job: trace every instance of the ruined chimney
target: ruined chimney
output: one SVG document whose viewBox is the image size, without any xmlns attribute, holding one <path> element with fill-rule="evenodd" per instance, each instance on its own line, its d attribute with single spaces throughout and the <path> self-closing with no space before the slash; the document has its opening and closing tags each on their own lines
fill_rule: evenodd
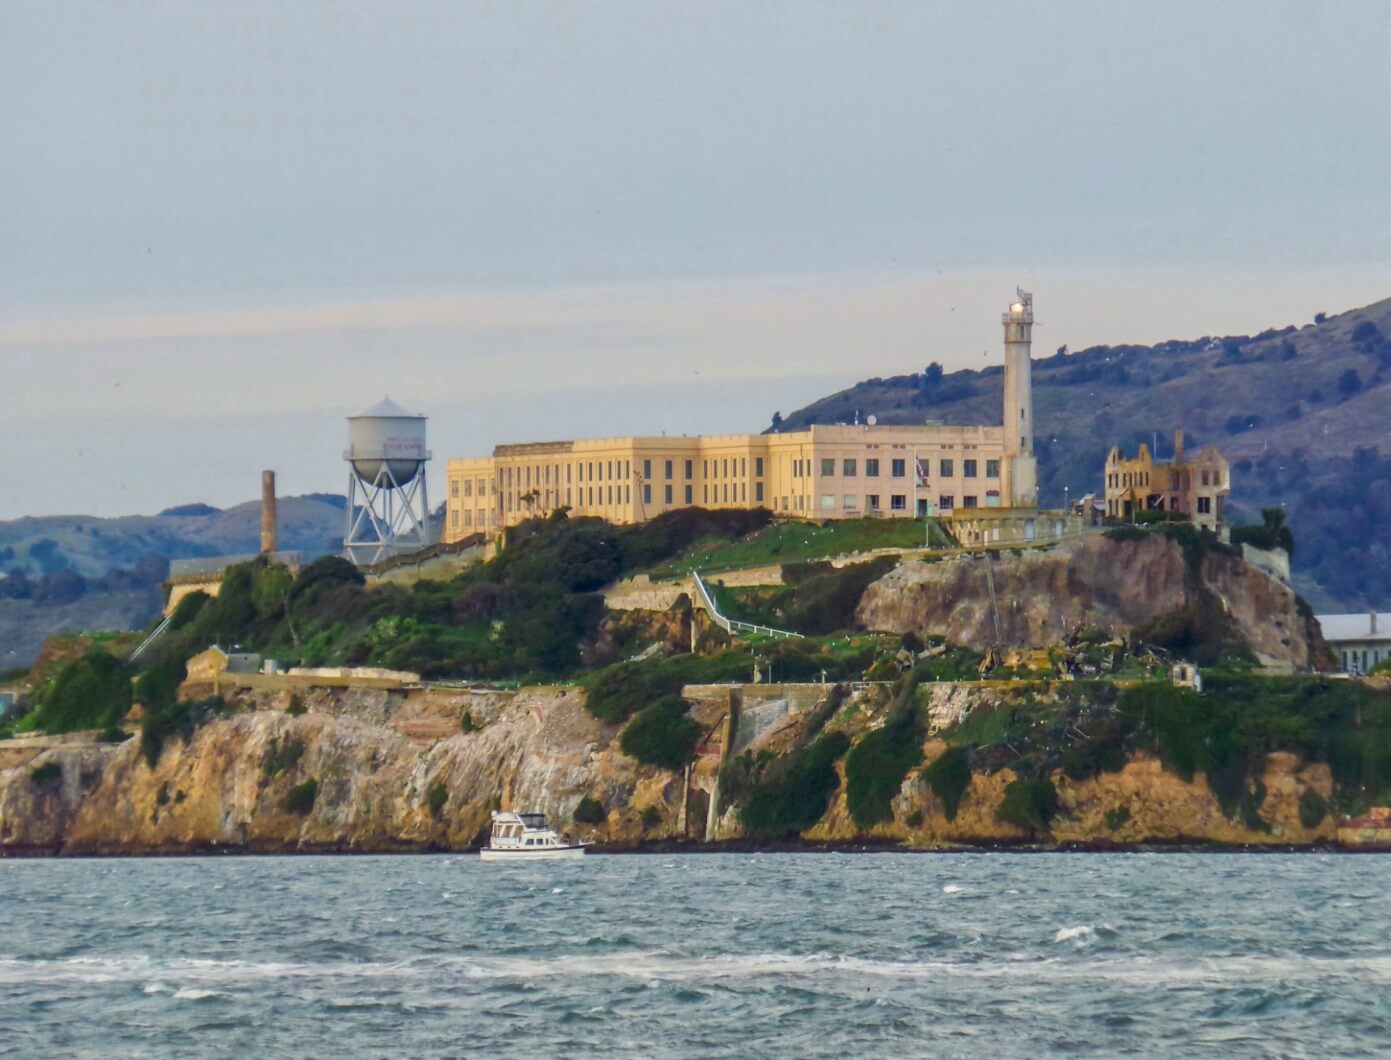
<svg viewBox="0 0 1391 1060">
<path fill-rule="evenodd" d="M 1370 611 L 1370 635 L 1376 635 L 1378 631 L 1377 627 L 1378 623 L 1378 614 L 1374 611 Z"/>
<path fill-rule="evenodd" d="M 274 470 L 264 470 L 262 474 L 261 531 L 261 554 L 270 554 L 277 551 L 277 510 L 275 476 Z"/>
<path fill-rule="evenodd" d="M 1183 433 L 1182 429 L 1176 429 L 1174 433 L 1174 454 L 1173 461 L 1175 465 L 1182 464 L 1184 454 Z"/>
</svg>

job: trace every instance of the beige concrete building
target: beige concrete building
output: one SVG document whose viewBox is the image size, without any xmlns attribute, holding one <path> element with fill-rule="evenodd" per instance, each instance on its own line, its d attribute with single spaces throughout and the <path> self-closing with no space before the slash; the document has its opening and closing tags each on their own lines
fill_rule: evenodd
<svg viewBox="0 0 1391 1060">
<path fill-rule="evenodd" d="M 451 543 L 478 532 L 493 537 L 504 528 L 560 508 L 618 523 L 638 522 L 681 507 L 766 508 L 779 515 L 817 519 L 861 517 L 915 518 L 996 509 L 1031 511 L 1037 506 L 1029 353 L 1032 297 L 1021 292 L 1006 314 L 1005 426 L 815 425 L 799 432 L 710 436 L 648 436 L 499 445 L 489 457 L 448 460 L 445 524 L 441 540 Z"/>
<path fill-rule="evenodd" d="M 1105 467 L 1106 517 L 1131 522 L 1139 511 L 1165 511 L 1182 513 L 1200 527 L 1217 532 L 1226 527 L 1225 504 L 1230 491 L 1230 474 L 1227 459 L 1212 444 L 1204 445 L 1191 460 L 1185 460 L 1182 430 L 1176 430 L 1174 437 L 1174 457 L 1166 462 L 1156 459 L 1144 443 L 1134 459 L 1123 458 L 1118 447 L 1111 448 Z"/>
</svg>

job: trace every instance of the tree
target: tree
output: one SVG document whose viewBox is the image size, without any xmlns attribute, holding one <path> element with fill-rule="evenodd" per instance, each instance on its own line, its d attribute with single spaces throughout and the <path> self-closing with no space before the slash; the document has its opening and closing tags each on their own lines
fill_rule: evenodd
<svg viewBox="0 0 1391 1060">
<path fill-rule="evenodd" d="M 1341 396 L 1345 399 L 1349 398 L 1359 392 L 1362 388 L 1362 382 L 1356 369 L 1350 368 L 1343 372 L 1338 379 L 1338 389 Z"/>
<path fill-rule="evenodd" d="M 776 432 L 780 430 L 783 420 L 783 418 L 780 411 L 776 411 L 772 414 L 771 423 L 772 431 Z"/>
<path fill-rule="evenodd" d="M 1327 314 L 1324 312 L 1319 312 L 1314 315 L 1314 324 L 1324 324 L 1327 320 Z"/>
<path fill-rule="evenodd" d="M 923 374 L 923 385 L 928 386 L 932 386 L 942 379 L 944 372 L 941 364 L 935 361 L 928 364 Z"/>
</svg>

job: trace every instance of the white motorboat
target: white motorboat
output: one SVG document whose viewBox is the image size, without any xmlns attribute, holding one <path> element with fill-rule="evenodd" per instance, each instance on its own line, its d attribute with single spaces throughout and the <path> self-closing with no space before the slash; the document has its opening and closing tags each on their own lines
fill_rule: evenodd
<svg viewBox="0 0 1391 1060">
<path fill-rule="evenodd" d="M 487 861 L 521 861 L 574 859 L 584 856 L 586 844 L 572 840 L 568 835 L 562 835 L 547 827 L 544 813 L 508 813 L 493 811 L 489 844 L 480 851 L 480 859 Z"/>
</svg>

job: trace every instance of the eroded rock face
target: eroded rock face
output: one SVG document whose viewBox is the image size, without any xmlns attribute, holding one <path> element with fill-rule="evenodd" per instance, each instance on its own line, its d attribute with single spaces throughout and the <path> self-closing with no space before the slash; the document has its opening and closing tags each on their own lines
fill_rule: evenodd
<svg viewBox="0 0 1391 1060">
<path fill-rule="evenodd" d="M 1196 603 L 1196 590 L 1213 592 L 1261 664 L 1305 670 L 1326 661 L 1322 640 L 1298 607 L 1292 589 L 1234 555 L 1207 552 L 1197 573 L 1190 572 L 1181 546 L 1158 533 L 1135 540 L 1114 540 L 1098 533 L 1048 549 L 998 552 L 993 560 L 979 554 L 931 562 L 906 560 L 867 589 L 857 608 L 856 621 L 864 629 L 940 636 L 981 651 L 996 641 L 995 611 L 998 607 L 999 641 L 1006 646 L 1041 648 L 1059 645 L 1076 626 L 1088 626 L 1121 636 L 1163 615 Z"/>
</svg>

